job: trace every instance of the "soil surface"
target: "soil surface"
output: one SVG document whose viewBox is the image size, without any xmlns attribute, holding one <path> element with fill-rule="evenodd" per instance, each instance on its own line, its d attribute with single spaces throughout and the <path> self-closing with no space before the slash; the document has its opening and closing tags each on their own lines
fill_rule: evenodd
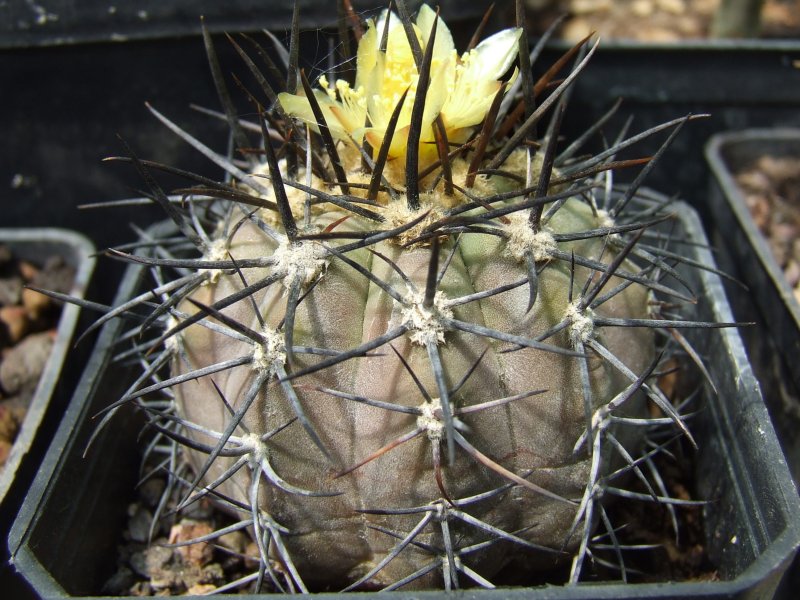
<svg viewBox="0 0 800 600">
<path fill-rule="evenodd" d="M 766 239 L 776 261 L 782 270 L 789 285 L 793 290 L 795 298 L 800 302 L 800 157 L 782 157 L 764 156 L 748 168 L 737 174 L 735 179 L 745 195 L 745 201 L 753 217 L 755 224 Z"/>
<path fill-rule="evenodd" d="M 561 38 L 576 42 L 593 32 L 597 33 L 601 39 L 625 39 L 655 43 L 707 38 L 714 14 L 721 0 L 526 0 L 534 31 L 541 33 L 560 15 L 568 15 L 557 33 Z M 765 0 L 762 15 L 761 38 L 795 38 L 800 36 L 800 3 L 796 0 Z"/>
<path fill-rule="evenodd" d="M 65 293 L 70 291 L 75 274 L 74 269 L 65 263 L 61 257 L 53 256 L 39 266 L 16 258 L 10 248 L 0 244 L 0 470 L 4 466 L 33 397 L 38 382 L 51 350 L 60 313 L 60 305 L 48 297 L 25 287 L 29 285 Z"/>
</svg>

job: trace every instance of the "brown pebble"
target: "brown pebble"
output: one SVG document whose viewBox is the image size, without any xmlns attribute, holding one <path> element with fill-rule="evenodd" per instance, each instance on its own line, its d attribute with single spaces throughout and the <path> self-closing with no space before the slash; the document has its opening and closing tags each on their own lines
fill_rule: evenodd
<svg viewBox="0 0 800 600">
<path fill-rule="evenodd" d="M 204 595 L 209 593 L 217 589 L 216 585 L 201 583 L 197 583 L 187 589 L 187 595 L 191 596 L 196 595 Z"/>
<path fill-rule="evenodd" d="M 241 554 L 245 553 L 248 544 L 250 540 L 248 536 L 241 531 L 233 531 L 222 536 L 218 539 L 218 543 L 222 546 L 236 553 Z"/>
<path fill-rule="evenodd" d="M 800 281 L 800 262 L 793 258 L 788 261 L 784 274 L 789 284 L 792 288 L 796 287 Z"/>
<path fill-rule="evenodd" d="M 23 283 L 21 278 L 14 276 L 10 277 L 0 278 L 0 306 L 6 306 L 15 305 L 20 304 L 23 287 Z"/>
<path fill-rule="evenodd" d="M 249 569 L 257 568 L 259 564 L 260 551 L 256 543 L 250 540 L 245 550 L 246 559 L 245 560 L 245 567 Z"/>
<path fill-rule="evenodd" d="M 36 266 L 29 262 L 24 260 L 20 260 L 18 264 L 18 269 L 21 275 L 26 282 L 32 282 L 38 274 L 39 270 Z"/>
<path fill-rule="evenodd" d="M 7 461 L 10 454 L 11 450 L 13 444 L 8 441 L 0 439 L 0 467 L 4 466 Z"/>
<path fill-rule="evenodd" d="M 155 477 L 151 477 L 143 482 L 139 487 L 139 495 L 146 506 L 153 507 L 157 506 L 163 494 L 166 484 L 165 480 Z"/>
<path fill-rule="evenodd" d="M 53 344 L 53 337 L 49 331 L 31 335 L 27 337 L 9 351 L 0 365 L 0 387 L 7 394 L 12 395 L 22 390 L 23 387 L 35 387 L 40 377 L 51 351 Z"/>
<path fill-rule="evenodd" d="M 0 440 L 12 443 L 14 440 L 18 431 L 20 422 L 17 414 L 6 405 L 6 403 L 0 404 Z"/>
<path fill-rule="evenodd" d="M 149 597 L 153 595 L 153 591 L 151 585 L 147 582 L 136 582 L 130 589 L 130 595 L 136 597 Z"/>
<path fill-rule="evenodd" d="M 22 303 L 25 308 L 26 313 L 31 320 L 37 320 L 49 310 L 53 303 L 52 299 L 48 296 L 32 289 L 25 288 L 22 292 Z"/>
<path fill-rule="evenodd" d="M 16 345 L 25 336 L 29 329 L 30 321 L 23 306 L 6 306 L 0 307 L 0 340 L 4 340 L 10 345 Z"/>
<path fill-rule="evenodd" d="M 152 514 L 146 509 L 138 505 L 136 509 L 130 517 L 128 523 L 128 530 L 131 540 L 143 543 L 148 541 L 150 534 L 151 525 L 153 520 Z"/>
<path fill-rule="evenodd" d="M 213 533 L 213 529 L 208 523 L 192 521 L 185 519 L 179 523 L 173 526 L 170 531 L 169 540 L 170 544 L 184 542 Z M 185 546 L 181 546 L 176 549 L 182 558 L 185 564 L 190 565 L 202 566 L 207 564 L 213 559 L 213 549 L 206 541 Z"/>
<path fill-rule="evenodd" d="M 63 257 L 55 255 L 48 258 L 39 273 L 30 281 L 31 285 L 40 288 L 63 293 L 69 293 L 72 287 L 75 275 L 75 269 L 66 262 Z"/>
</svg>

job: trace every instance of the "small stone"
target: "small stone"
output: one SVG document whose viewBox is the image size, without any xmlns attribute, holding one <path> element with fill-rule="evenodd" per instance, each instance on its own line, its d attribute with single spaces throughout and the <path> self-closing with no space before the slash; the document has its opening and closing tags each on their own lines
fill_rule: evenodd
<svg viewBox="0 0 800 600">
<path fill-rule="evenodd" d="M 148 597 L 153 596 L 153 590 L 151 585 L 147 582 L 137 582 L 131 587 L 129 592 L 131 596 L 140 597 Z"/>
<path fill-rule="evenodd" d="M 651 0 L 634 0 L 631 5 L 631 11 L 635 16 L 640 17 L 649 17 L 654 13 L 655 8 Z"/>
<path fill-rule="evenodd" d="M 593 31 L 591 24 L 585 19 L 581 17 L 576 17 L 565 23 L 561 34 L 563 39 L 577 43 L 579 41 L 583 39 Z"/>
<path fill-rule="evenodd" d="M 63 293 L 67 293 L 71 290 L 75 275 L 75 269 L 66 262 L 62 256 L 51 256 L 46 261 L 42 268 L 30 282 L 33 285 L 40 288 Z"/>
<path fill-rule="evenodd" d="M 215 510 L 207 498 L 202 498 L 202 499 L 191 504 L 182 511 L 182 514 L 188 519 L 199 521 L 210 518 Z"/>
<path fill-rule="evenodd" d="M 25 309 L 21 306 L 0 306 L 0 340 L 5 340 L 8 345 L 15 345 L 25 336 L 29 329 L 30 322 Z"/>
<path fill-rule="evenodd" d="M 22 390 L 23 387 L 35 387 L 40 377 L 51 351 L 53 344 L 53 335 L 49 332 L 38 333 L 27 337 L 9 351 L 0 365 L 0 387 L 5 393 L 12 395 Z"/>
<path fill-rule="evenodd" d="M 11 262 L 13 258 L 13 254 L 8 246 L 4 244 L 0 244 L 0 268 L 4 268 Z"/>
<path fill-rule="evenodd" d="M 147 542 L 149 538 L 153 516 L 147 509 L 141 506 L 137 506 L 137 508 L 129 520 L 128 525 L 128 530 L 131 540 L 143 543 Z"/>
<path fill-rule="evenodd" d="M 139 487 L 139 496 L 145 505 L 152 507 L 157 506 L 160 501 L 166 485 L 163 479 L 156 477 L 151 477 L 142 483 Z"/>
<path fill-rule="evenodd" d="M 169 543 L 174 544 L 188 541 L 205 536 L 215 531 L 208 523 L 202 522 L 197 522 L 185 519 L 178 524 L 172 527 L 169 536 Z M 176 550 L 183 560 L 185 564 L 195 566 L 202 566 L 207 564 L 213 559 L 213 547 L 206 542 L 201 542 L 183 546 L 179 546 Z"/>
<path fill-rule="evenodd" d="M 793 258 L 789 260 L 784 273 L 786 279 L 790 286 L 794 288 L 800 281 L 800 262 Z"/>
<path fill-rule="evenodd" d="M 6 440 L 0 439 L 0 467 L 4 466 L 7 461 L 11 451 L 13 444 Z"/>
<path fill-rule="evenodd" d="M 33 281 L 38 274 L 39 270 L 36 266 L 29 262 L 28 261 L 20 260 L 18 264 L 18 269 L 22 277 L 25 282 L 29 282 Z"/>
<path fill-rule="evenodd" d="M 152 573 L 166 566 L 172 558 L 173 554 L 173 549 L 158 545 L 151 545 L 145 552 L 146 558 L 146 562 L 149 572 Z"/>
<path fill-rule="evenodd" d="M 136 584 L 134 572 L 127 567 L 121 566 L 117 571 L 103 586 L 102 593 L 114 596 L 120 596 L 127 595 L 132 586 Z"/>
<path fill-rule="evenodd" d="M 234 531 L 218 537 L 218 543 L 225 548 L 226 548 L 237 554 L 242 554 L 246 552 L 247 546 L 251 538 L 241 531 Z"/>
<path fill-rule="evenodd" d="M 671 43 L 680 41 L 680 37 L 676 32 L 666 28 L 653 27 L 648 33 L 647 40 L 653 43 Z"/>
<path fill-rule="evenodd" d="M 186 594 L 190 596 L 197 595 L 205 595 L 210 593 L 217 589 L 217 586 L 212 584 L 202 583 L 197 583 L 188 588 Z"/>
<path fill-rule="evenodd" d="M 32 320 L 37 320 L 47 312 L 53 304 L 52 298 L 42 293 L 26 287 L 22 292 L 22 305 L 24 306 L 26 315 Z"/>
<path fill-rule="evenodd" d="M 0 440 L 6 441 L 12 443 L 16 436 L 19 429 L 20 421 L 17 414 L 5 403 L 0 404 Z"/>
<path fill-rule="evenodd" d="M 245 567 L 249 569 L 256 568 L 259 564 L 260 551 L 256 543 L 251 540 L 247 545 L 245 552 L 246 559 L 245 560 Z"/>
<path fill-rule="evenodd" d="M 0 306 L 8 306 L 20 304 L 23 287 L 22 279 L 18 277 L 6 277 L 4 278 L 0 278 Z"/>
<path fill-rule="evenodd" d="M 144 551 L 140 552 L 136 552 L 130 557 L 129 564 L 135 573 L 144 578 L 149 578 L 150 576 L 148 568 L 147 559 Z"/>
<path fill-rule="evenodd" d="M 606 12 L 610 10 L 613 4 L 612 0 L 573 0 L 570 6 L 570 11 L 576 15 L 582 15 L 600 12 Z"/>
<path fill-rule="evenodd" d="M 684 0 L 657 0 L 658 8 L 663 11 L 670 14 L 675 15 L 683 15 L 686 11 L 686 4 Z"/>
</svg>

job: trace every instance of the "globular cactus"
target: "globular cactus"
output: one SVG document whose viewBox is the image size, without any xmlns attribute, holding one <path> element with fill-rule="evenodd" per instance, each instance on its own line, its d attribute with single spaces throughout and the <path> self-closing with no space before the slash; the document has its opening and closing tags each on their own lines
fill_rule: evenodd
<svg viewBox="0 0 800 600">
<path fill-rule="evenodd" d="M 259 123 L 241 123 L 230 101 L 208 36 L 212 69 L 241 156 L 226 159 L 153 110 L 170 128 L 225 168 L 231 179 L 222 183 L 133 157 L 131 159 L 185 238 L 160 240 L 153 256 L 115 255 L 150 266 L 160 286 L 109 312 L 103 320 L 157 303 L 135 334 L 163 327 L 156 340 L 143 344 L 145 370 L 116 408 L 133 400 L 146 410 L 156 435 L 178 443 L 193 475 L 180 486 L 182 505 L 207 496 L 240 521 L 219 533 L 246 527 L 260 548 L 260 567 L 253 578 L 278 590 L 485 586 L 511 560 L 538 571 L 572 560 L 571 581 L 579 581 L 597 523 L 616 540 L 601 499 L 629 479 L 641 481 L 653 499 L 666 496 L 659 479 L 643 475 L 660 446 L 646 445 L 648 426 L 670 423 L 691 439 L 682 418 L 653 380 L 667 353 L 667 341 L 676 339 L 693 355 L 678 329 L 706 324 L 670 319 L 661 306 L 687 298 L 674 267 L 681 259 L 663 248 L 660 225 L 671 218 L 669 207 L 643 197 L 638 185 L 655 160 L 614 160 L 619 151 L 646 137 L 673 128 L 664 149 L 687 117 L 618 141 L 596 156 L 579 155 L 581 147 L 603 124 L 562 149 L 558 133 L 571 84 L 594 52 L 581 44 L 536 83 L 531 80 L 527 42 L 520 29 L 503 30 L 458 57 L 447 27 L 433 10 L 423 5 L 413 23 L 402 1 L 397 16 L 389 12 L 353 30 L 359 39 L 354 83 L 321 78 L 315 91 L 297 67 L 297 34 L 287 55 L 288 89 L 278 96 L 243 44 L 252 44 L 259 61 L 267 55 L 251 38 L 231 39 L 260 88 L 252 97 Z M 150 175 L 155 169 L 186 176 L 195 186 L 180 191 L 181 203 L 172 202 Z M 632 187 L 613 186 L 612 170 L 646 164 Z M 574 57 L 576 65 L 557 86 L 553 78 Z M 545 134 L 537 143 L 535 129 L 550 114 Z M 253 127 L 262 135 L 260 146 L 249 141 Z M 187 239 L 201 256 L 185 253 Z"/>
</svg>

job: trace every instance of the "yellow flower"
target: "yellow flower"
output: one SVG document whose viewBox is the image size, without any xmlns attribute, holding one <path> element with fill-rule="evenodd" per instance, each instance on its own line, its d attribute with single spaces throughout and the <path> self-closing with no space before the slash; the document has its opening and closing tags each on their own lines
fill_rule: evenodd
<svg viewBox="0 0 800 600">
<path fill-rule="evenodd" d="M 346 81 L 337 80 L 331 84 L 324 76 L 319 79 L 321 89 L 314 92 L 334 138 L 350 143 L 350 138 L 360 144 L 366 139 L 376 154 L 382 143 L 390 117 L 403 93 L 409 90 L 399 118 L 389 151 L 390 159 L 405 156 L 411 114 L 419 77 L 407 36 L 397 15 L 384 11 L 377 22 L 371 21 L 358 46 L 355 84 L 352 88 Z M 488 38 L 475 48 L 458 57 L 451 34 L 441 18 L 437 26 L 433 53 L 430 82 L 426 97 L 420 141 L 420 167 L 436 158 L 432 125 L 437 116 L 441 115 L 449 141 L 460 143 L 466 141 L 473 128 L 482 122 L 501 84 L 500 78 L 508 71 L 516 57 L 521 29 L 506 29 Z M 315 127 L 316 121 L 306 96 L 281 93 L 278 98 L 285 112 Z M 413 28 L 424 52 L 436 15 L 430 7 L 422 5 Z M 385 52 L 380 50 L 380 41 L 388 18 L 388 38 Z"/>
</svg>

